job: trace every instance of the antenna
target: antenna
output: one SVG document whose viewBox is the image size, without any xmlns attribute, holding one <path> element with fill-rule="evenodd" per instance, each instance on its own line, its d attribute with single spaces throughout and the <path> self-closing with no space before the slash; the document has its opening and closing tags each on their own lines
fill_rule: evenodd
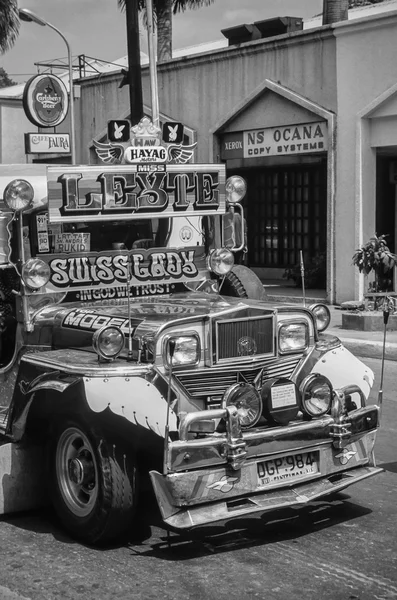
<svg viewBox="0 0 397 600">
<path fill-rule="evenodd" d="M 306 305 L 305 290 L 305 270 L 304 266 L 303 253 L 301 249 L 300 254 L 300 266 L 302 282 L 303 302 L 304 307 Z"/>
<path fill-rule="evenodd" d="M 175 349 L 175 340 L 170 339 L 168 343 L 170 359 L 169 364 L 169 376 L 167 396 L 167 405 L 166 424 L 165 428 L 164 449 L 163 475 L 167 475 L 168 451 L 169 422 L 169 417 L 171 398 L 171 391 L 172 375 L 173 357 Z"/>
<path fill-rule="evenodd" d="M 383 399 L 383 388 L 384 368 L 385 358 L 386 336 L 387 325 L 388 321 L 390 312 L 389 300 L 387 296 L 385 296 L 385 300 L 383 304 L 383 312 L 384 332 L 383 341 L 382 358 L 381 373 L 380 386 L 378 394 L 378 402 L 380 410 L 380 415 L 381 415 Z"/>
<path fill-rule="evenodd" d="M 131 315 L 131 301 L 130 294 L 131 290 L 132 274 L 132 262 L 130 254 L 128 254 L 128 263 L 127 284 L 126 282 L 127 288 L 127 294 L 128 328 L 128 350 L 127 361 L 133 361 L 132 342 L 132 338 Z"/>
</svg>

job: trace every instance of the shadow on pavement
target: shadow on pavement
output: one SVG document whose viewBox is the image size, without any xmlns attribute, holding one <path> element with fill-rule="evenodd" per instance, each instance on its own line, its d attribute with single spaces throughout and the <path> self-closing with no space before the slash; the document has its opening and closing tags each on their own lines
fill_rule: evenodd
<svg viewBox="0 0 397 600">
<path fill-rule="evenodd" d="M 314 532 L 359 518 L 371 513 L 372 510 L 349 501 L 350 496 L 340 493 L 328 500 L 315 502 L 301 508 L 285 509 L 249 518 L 232 519 L 221 525 L 217 525 L 202 527 L 182 533 L 164 530 L 164 525 L 161 521 L 157 526 L 162 528 L 159 537 L 159 541 L 146 540 L 143 545 L 138 546 L 131 543 L 130 548 L 134 555 L 154 556 L 164 560 L 184 560 L 214 553 L 220 553 L 247 547 L 262 546 L 282 541 L 295 540 Z"/>
<path fill-rule="evenodd" d="M 262 546 L 282 541 L 295 540 L 320 530 L 357 519 L 371 513 L 371 509 L 350 501 L 350 496 L 340 493 L 325 500 L 314 502 L 299 508 L 290 508 L 245 518 L 231 519 L 223 523 L 198 528 L 185 532 L 167 531 L 162 520 L 154 498 L 151 494 L 144 496 L 141 508 L 138 512 L 139 518 L 134 533 L 127 537 L 128 543 L 116 543 L 95 548 L 104 551 L 123 547 L 129 549 L 133 556 L 153 556 L 167 561 L 182 560 L 249 547 Z M 77 544 L 83 547 L 91 547 L 73 539 L 65 533 L 51 508 L 1 517 L 0 520 L 20 529 L 41 534 L 50 534 L 60 544 Z M 391 468 L 396 469 L 397 463 L 390 463 Z M 389 467 L 384 463 L 383 468 Z"/>
</svg>

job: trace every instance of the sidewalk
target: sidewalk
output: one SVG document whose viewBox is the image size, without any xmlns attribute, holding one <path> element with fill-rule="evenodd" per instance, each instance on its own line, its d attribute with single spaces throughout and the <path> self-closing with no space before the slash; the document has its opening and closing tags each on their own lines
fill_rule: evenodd
<svg viewBox="0 0 397 600">
<path fill-rule="evenodd" d="M 348 329 L 342 329 L 342 312 L 337 306 L 329 306 L 331 313 L 331 324 L 325 333 L 333 334 L 340 338 L 346 348 L 358 357 L 377 358 L 381 359 L 383 354 L 383 343 L 385 337 L 385 359 L 390 360 L 397 361 L 397 331 L 388 330 L 386 325 L 386 337 L 384 328 L 380 331 L 360 331 Z"/>
<path fill-rule="evenodd" d="M 326 333 L 337 336 L 341 340 L 345 347 L 349 350 L 356 356 L 364 358 L 376 358 L 381 359 L 383 354 L 383 345 L 385 334 L 384 329 L 373 332 L 342 329 L 342 311 L 336 306 L 332 306 L 328 305 L 331 313 L 331 323 Z M 303 303 L 302 290 L 295 287 L 287 282 L 282 282 L 279 280 L 264 280 L 263 283 L 268 296 L 268 302 Z M 390 360 L 397 361 L 397 331 L 388 330 L 386 326 L 385 360 Z M 305 297 L 306 307 L 312 303 L 325 301 L 325 294 L 324 290 L 307 290 Z"/>
</svg>

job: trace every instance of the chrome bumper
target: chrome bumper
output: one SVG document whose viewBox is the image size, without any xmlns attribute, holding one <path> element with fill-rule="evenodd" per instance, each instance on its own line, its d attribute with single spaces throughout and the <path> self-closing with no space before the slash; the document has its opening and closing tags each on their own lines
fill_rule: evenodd
<svg viewBox="0 0 397 600">
<path fill-rule="evenodd" d="M 384 469 L 368 466 L 360 466 L 345 472 L 328 476 L 317 480 L 299 484 L 294 486 L 256 494 L 249 494 L 237 499 L 224 499 L 202 505 L 191 506 L 186 508 L 179 508 L 174 505 L 165 484 L 163 476 L 156 472 L 151 472 L 151 478 L 163 519 L 166 524 L 176 529 L 188 529 L 202 525 L 212 524 L 230 519 L 283 508 L 303 505 L 322 497 L 339 491 L 353 484 L 380 473 Z"/>
</svg>

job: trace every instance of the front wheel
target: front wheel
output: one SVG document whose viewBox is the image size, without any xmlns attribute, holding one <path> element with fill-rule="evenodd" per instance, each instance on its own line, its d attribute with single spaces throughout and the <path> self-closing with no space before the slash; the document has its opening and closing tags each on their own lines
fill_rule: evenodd
<svg viewBox="0 0 397 600">
<path fill-rule="evenodd" d="M 78 421 L 68 421 L 55 427 L 50 450 L 50 490 L 54 508 L 64 526 L 72 536 L 90 544 L 104 543 L 124 536 L 131 531 L 137 497 L 135 464 L 131 457 L 120 447 L 111 443 L 98 431 L 93 431 Z"/>
</svg>

